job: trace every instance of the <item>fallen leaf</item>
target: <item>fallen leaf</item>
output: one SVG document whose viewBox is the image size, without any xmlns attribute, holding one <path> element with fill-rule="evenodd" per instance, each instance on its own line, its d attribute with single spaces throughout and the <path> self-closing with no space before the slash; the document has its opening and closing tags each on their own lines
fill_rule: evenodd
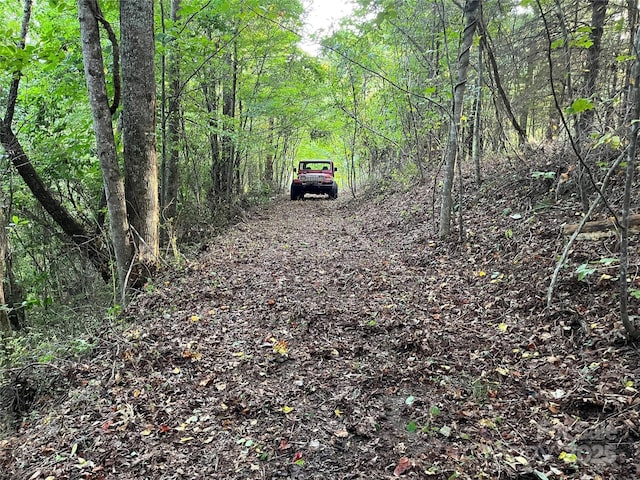
<svg viewBox="0 0 640 480">
<path fill-rule="evenodd" d="M 281 355 L 286 355 L 288 351 L 288 344 L 286 340 L 280 340 L 274 344 L 273 349 L 274 353 L 277 353 Z"/>
<path fill-rule="evenodd" d="M 401 457 L 398 463 L 393 472 L 394 476 L 398 477 L 399 476 L 401 475 L 413 466 L 412 461 L 407 457 Z"/>
<path fill-rule="evenodd" d="M 335 431 L 334 430 L 334 435 L 339 438 L 347 438 L 349 435 L 347 430 L 345 429 L 339 429 Z"/>
<path fill-rule="evenodd" d="M 182 356 L 184 358 L 188 358 L 193 362 L 199 361 L 202 359 L 202 355 L 200 352 L 196 352 L 189 349 L 187 349 L 183 351 Z"/>
</svg>

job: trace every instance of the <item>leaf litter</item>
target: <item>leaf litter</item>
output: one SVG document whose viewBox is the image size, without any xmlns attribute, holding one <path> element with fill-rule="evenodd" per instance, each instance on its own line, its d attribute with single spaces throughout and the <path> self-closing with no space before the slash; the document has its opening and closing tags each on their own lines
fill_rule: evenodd
<svg viewBox="0 0 640 480">
<path fill-rule="evenodd" d="M 91 358 L 75 366 L 75 383 L 64 399 L 42 402 L 0 444 L 0 479 L 206 478 L 211 479 L 358 479 L 416 478 L 589 479 L 637 478 L 640 474 L 639 351 L 621 340 L 614 283 L 593 274 L 585 281 L 568 272 L 558 286 L 554 310 L 544 311 L 546 289 L 562 240 L 558 225 L 571 218 L 571 212 L 532 209 L 527 203 L 535 193 L 497 186 L 483 195 L 467 194 L 469 224 L 465 243 L 437 241 L 428 188 L 415 186 L 409 191 L 371 190 L 354 200 L 281 202 L 252 213 L 242 223 L 211 242 L 206 254 L 177 271 L 169 272 L 146 293 L 137 297 L 125 312 L 129 325 L 124 332 L 109 331 Z M 575 246 L 571 261 L 576 264 L 611 256 L 606 243 Z M 636 242 L 632 261 L 638 262 Z"/>
</svg>

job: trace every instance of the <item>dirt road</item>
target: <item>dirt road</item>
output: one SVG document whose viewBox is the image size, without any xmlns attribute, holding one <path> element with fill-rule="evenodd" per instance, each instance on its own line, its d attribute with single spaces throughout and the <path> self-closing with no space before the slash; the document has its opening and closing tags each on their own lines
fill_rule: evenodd
<svg viewBox="0 0 640 480">
<path fill-rule="evenodd" d="M 583 370 L 604 357 L 601 351 L 577 352 L 575 339 L 563 336 L 564 322 L 550 323 L 538 313 L 543 294 L 534 285 L 546 275 L 540 258 L 519 255 L 524 247 L 501 235 L 480 235 L 462 246 L 430 240 L 429 216 L 416 196 L 397 195 L 391 198 L 373 197 L 359 202 L 314 200 L 299 202 L 282 202 L 255 213 L 213 242 L 205 256 L 151 286 L 126 311 L 131 323 L 121 337 L 111 332 L 89 362 L 76 368 L 77 384 L 63 403 L 47 411 L 3 444 L 4 478 L 15 478 L 222 479 L 383 479 L 401 475 L 408 478 L 510 478 L 542 478 L 534 470 L 553 478 L 553 471 L 564 471 L 567 478 L 591 478 L 601 467 L 558 459 L 588 426 L 566 420 L 589 414 L 598 387 L 619 396 L 608 408 L 616 414 L 616 425 L 637 419 L 636 395 L 613 387 L 609 375 L 632 378 L 639 364 L 621 352 L 624 362 L 601 364 L 587 380 Z M 630 441 L 612 451 L 617 463 L 604 466 L 619 476 L 634 473 L 637 444 Z"/>
</svg>

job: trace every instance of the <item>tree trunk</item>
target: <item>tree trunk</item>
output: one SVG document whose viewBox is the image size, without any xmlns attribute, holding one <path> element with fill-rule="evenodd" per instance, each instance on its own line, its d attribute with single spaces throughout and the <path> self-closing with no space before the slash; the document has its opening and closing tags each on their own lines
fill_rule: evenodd
<svg viewBox="0 0 640 480">
<path fill-rule="evenodd" d="M 211 167 L 210 172 L 211 186 L 209 194 L 210 202 L 213 208 L 220 201 L 221 182 L 221 144 L 220 135 L 218 134 L 220 122 L 218 111 L 219 109 L 219 103 L 218 86 L 215 82 L 210 86 L 205 81 L 202 85 L 209 121 L 208 137 L 211 157 Z"/>
<path fill-rule="evenodd" d="M 3 199 L 0 197 L 0 331 L 4 336 L 11 334 L 11 328 L 8 315 L 8 307 L 6 304 L 4 292 L 4 281 L 6 269 L 6 265 L 5 260 L 8 247 L 8 239 L 6 231 Z"/>
<path fill-rule="evenodd" d="M 525 129 L 520 125 L 515 116 L 510 102 L 504 89 L 500 78 L 498 65 L 492 50 L 488 36 L 488 33 L 481 22 L 480 24 L 481 31 L 481 42 L 485 48 L 487 53 L 487 57 L 491 66 L 494 81 L 501 101 L 511 124 L 518 136 L 519 146 L 521 147 L 525 146 L 527 142 Z"/>
<path fill-rule="evenodd" d="M 276 148 L 274 140 L 275 132 L 275 127 L 274 118 L 270 116 L 268 120 L 268 126 L 265 157 L 264 178 L 264 183 L 268 186 L 270 194 L 275 191 L 274 178 L 274 164 L 276 152 Z"/>
<path fill-rule="evenodd" d="M 168 57 L 168 67 L 169 99 L 167 115 L 168 123 L 168 147 L 169 152 L 166 164 L 163 169 L 162 187 L 162 196 L 163 220 L 169 222 L 175 217 L 177 209 L 177 200 L 179 184 L 179 148 L 180 126 L 180 54 L 177 45 L 170 45 Z M 170 16 L 174 24 L 179 18 L 180 0 L 172 0 Z"/>
<path fill-rule="evenodd" d="M 236 155 L 234 137 L 233 133 L 235 129 L 236 94 L 237 82 L 237 66 L 235 56 L 228 52 L 225 59 L 229 70 L 229 75 L 223 84 L 223 100 L 222 104 L 223 126 L 224 130 L 222 135 L 221 148 L 223 179 L 222 187 L 225 193 L 225 200 L 227 204 L 231 204 L 234 178 L 234 168 Z"/>
<path fill-rule="evenodd" d="M 118 283 L 123 293 L 126 286 L 124 284 L 131 256 L 131 248 L 129 240 L 129 227 L 127 218 L 124 187 L 124 183 L 118 161 L 113 130 L 112 118 L 108 98 L 98 23 L 97 17 L 101 14 L 98 9 L 96 0 L 78 0 L 78 8 L 86 82 L 93 116 L 93 123 L 96 139 L 97 153 L 102 171 L 106 201 L 109 213 L 109 221 L 111 237 L 114 249 L 118 276 Z"/>
<path fill-rule="evenodd" d="M 627 152 L 627 160 L 624 195 L 623 200 L 622 223 L 620 247 L 620 310 L 621 320 L 630 339 L 635 341 L 640 339 L 640 330 L 636 325 L 633 317 L 629 317 L 628 306 L 628 287 L 627 283 L 628 273 L 628 260 L 630 215 L 631 199 L 634 171 L 636 167 L 636 153 L 638 137 L 640 130 L 640 60 L 638 56 L 640 52 L 640 27 L 635 36 L 634 48 L 632 52 L 636 58 L 632 69 L 632 76 L 630 83 L 632 90 L 630 97 L 632 102 L 633 120 L 631 126 L 631 135 L 630 142 Z"/>
<path fill-rule="evenodd" d="M 154 63 L 154 0 L 120 0 L 120 11 L 122 66 L 122 97 L 123 109 L 122 116 L 125 175 L 125 190 L 129 222 L 133 232 L 136 249 L 136 259 L 146 271 L 144 275 L 152 274 L 156 268 L 159 257 L 159 220 L 158 171 L 155 130 L 155 107 L 156 103 Z"/>
<path fill-rule="evenodd" d="M 587 64 L 585 70 L 585 76 L 583 93 L 583 97 L 589 98 L 596 94 L 596 84 L 600 68 L 600 59 L 603 30 L 608 0 L 592 0 L 592 13 L 591 28 L 589 36 L 592 42 L 587 51 Z M 582 112 L 579 121 L 577 125 L 578 135 L 581 145 L 590 140 L 590 134 L 593 127 L 594 113 L 592 109 Z"/>
<path fill-rule="evenodd" d="M 445 174 L 441 199 L 441 205 L 439 235 L 442 240 L 450 235 L 452 205 L 452 191 L 458 146 L 458 130 L 461 117 L 471 48 L 478 23 L 481 4 L 481 0 L 466 0 L 464 11 L 465 24 L 462 43 L 458 59 L 458 69 L 456 83 L 454 87 L 453 106 L 446 152 L 445 165 Z"/>
<path fill-rule="evenodd" d="M 17 71 L 13 73 L 13 79 L 8 94 L 6 111 L 4 121 L 7 126 L 11 127 L 16 104 L 21 74 L 21 72 Z M 23 16 L 21 26 L 20 39 L 16 47 L 22 50 L 24 49 L 32 11 L 33 0 L 24 0 Z"/>
<path fill-rule="evenodd" d="M 480 161 L 481 157 L 482 141 L 480 133 L 481 127 L 482 97 L 483 75 L 483 44 L 481 41 L 478 47 L 477 87 L 475 102 L 475 108 L 473 126 L 472 157 L 476 182 L 480 186 L 482 181 Z"/>
</svg>

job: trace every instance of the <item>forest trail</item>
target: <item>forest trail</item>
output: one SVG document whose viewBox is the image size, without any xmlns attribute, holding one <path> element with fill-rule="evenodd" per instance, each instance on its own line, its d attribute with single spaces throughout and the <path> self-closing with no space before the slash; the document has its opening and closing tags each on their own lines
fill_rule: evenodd
<svg viewBox="0 0 640 480">
<path fill-rule="evenodd" d="M 557 225 L 547 217 L 526 223 L 485 210 L 484 223 L 465 245 L 434 241 L 426 188 L 409 194 L 383 193 L 354 200 L 281 201 L 256 212 L 212 242 L 203 256 L 147 288 L 126 311 L 130 323 L 123 335 L 105 334 L 93 357 L 74 366 L 73 383 L 66 398 L 45 408 L 2 443 L 0 478 L 175 479 L 312 479 L 457 478 L 572 478 L 634 478 L 638 467 L 638 393 L 621 379 L 640 378 L 637 353 L 624 347 L 612 349 L 606 315 L 611 308 L 601 298 L 583 299 L 584 314 L 577 317 L 564 310 L 550 319 L 542 314 L 545 279 L 553 263 Z M 578 444 L 584 447 L 574 461 L 566 460 Z"/>
</svg>

